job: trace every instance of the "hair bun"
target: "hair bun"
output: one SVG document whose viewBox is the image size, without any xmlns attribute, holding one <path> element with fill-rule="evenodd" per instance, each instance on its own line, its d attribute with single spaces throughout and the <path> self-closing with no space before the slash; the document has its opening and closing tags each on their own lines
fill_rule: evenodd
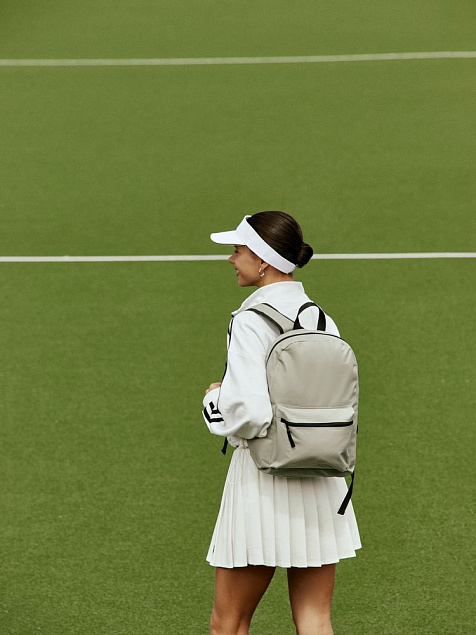
<svg viewBox="0 0 476 635">
<path fill-rule="evenodd" d="M 296 262 L 296 267 L 300 268 L 307 264 L 312 257 L 314 253 L 312 247 L 308 244 L 303 242 L 298 252 Z"/>
<path fill-rule="evenodd" d="M 257 213 L 247 218 L 249 224 L 265 242 L 281 256 L 291 263 L 295 263 L 297 267 L 303 267 L 310 259 L 313 255 L 313 250 L 311 246 L 303 242 L 303 235 L 302 230 L 296 219 L 287 213 L 279 210 L 269 210 Z"/>
</svg>

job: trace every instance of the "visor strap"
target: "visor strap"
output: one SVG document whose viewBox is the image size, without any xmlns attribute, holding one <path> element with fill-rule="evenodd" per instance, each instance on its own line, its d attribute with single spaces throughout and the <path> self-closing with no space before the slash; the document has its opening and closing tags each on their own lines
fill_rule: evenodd
<svg viewBox="0 0 476 635">
<path fill-rule="evenodd" d="M 295 269 L 296 265 L 285 258 L 264 241 L 248 222 L 247 219 L 251 217 L 248 214 L 242 221 L 235 231 L 237 235 L 247 247 L 263 260 L 280 271 L 287 274 L 291 273 Z"/>
</svg>

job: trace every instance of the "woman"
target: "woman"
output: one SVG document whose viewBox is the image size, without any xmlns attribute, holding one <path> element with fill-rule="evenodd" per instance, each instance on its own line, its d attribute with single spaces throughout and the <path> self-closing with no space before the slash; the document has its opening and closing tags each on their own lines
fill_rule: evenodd
<svg viewBox="0 0 476 635">
<path fill-rule="evenodd" d="M 306 265 L 314 252 L 304 241 L 300 226 L 292 216 L 280 211 L 266 211 L 245 217 L 235 231 L 212 234 L 211 239 L 216 243 L 236 246 L 229 261 L 235 268 L 239 287 L 258 287 L 232 315 L 228 336 L 227 368 L 221 383 L 211 383 L 204 398 L 204 417 L 211 433 L 226 437 L 235 448 L 228 472 L 219 513 L 207 558 L 211 565 L 216 567 L 215 598 L 211 620 L 211 635 L 244 635 L 248 633 L 252 615 L 272 579 L 276 566 L 286 567 L 293 619 L 299 635 L 332 635 L 330 612 L 336 564 L 341 558 L 352 557 L 360 546 L 359 535 L 351 503 L 342 517 L 336 512 L 346 492 L 345 479 L 316 476 L 311 478 L 289 479 L 263 473 L 256 468 L 247 446 L 247 439 L 266 436 L 272 417 L 265 367 L 267 351 L 279 334 L 277 327 L 260 315 L 246 309 L 266 302 L 294 321 L 300 307 L 309 300 L 301 284 L 293 280 L 293 269 Z M 300 315 L 302 328 L 317 328 L 318 308 L 311 306 Z M 330 317 L 326 316 L 326 331 L 339 336 L 338 328 Z"/>
</svg>

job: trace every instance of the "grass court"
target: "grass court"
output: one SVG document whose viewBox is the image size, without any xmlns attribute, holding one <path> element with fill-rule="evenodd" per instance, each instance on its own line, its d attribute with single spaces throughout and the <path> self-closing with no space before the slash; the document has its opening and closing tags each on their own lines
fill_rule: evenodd
<svg viewBox="0 0 476 635">
<path fill-rule="evenodd" d="M 226 254 L 209 240 L 210 232 L 235 228 L 245 213 L 281 208 L 296 216 L 316 253 L 475 252 L 474 114 L 475 59 L 432 59 L 344 63 L 159 67 L 0 67 L 0 133 L 1 139 L 0 256 Z M 220 455 L 221 440 L 208 434 L 200 412 L 203 390 L 222 375 L 229 315 L 250 291 L 237 288 L 233 268 L 225 262 L 0 263 L 0 449 L 1 504 L 0 632 L 10 635 L 206 635 L 213 596 L 213 570 L 205 561 L 229 459 Z M 475 259 L 313 261 L 295 276 L 333 318 L 359 358 L 362 396 L 354 504 L 364 547 L 355 559 L 340 562 L 333 609 L 335 635 L 468 635 L 474 631 L 474 355 Z M 475 8 L 466 2 L 349 2 L 217 0 L 130 0 L 60 3 L 5 0 L 0 9 L 0 59 L 106 59 L 317 55 L 433 51 L 474 51 Z M 283 570 L 278 572 L 253 621 L 252 635 L 293 635 Z"/>
</svg>

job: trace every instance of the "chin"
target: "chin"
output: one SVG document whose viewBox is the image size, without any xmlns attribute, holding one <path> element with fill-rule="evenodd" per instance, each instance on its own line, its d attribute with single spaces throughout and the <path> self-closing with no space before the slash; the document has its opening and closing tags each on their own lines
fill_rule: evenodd
<svg viewBox="0 0 476 635">
<path fill-rule="evenodd" d="M 257 286 L 256 282 L 247 280 L 246 281 L 238 280 L 238 285 L 241 287 L 248 287 Z"/>
</svg>

